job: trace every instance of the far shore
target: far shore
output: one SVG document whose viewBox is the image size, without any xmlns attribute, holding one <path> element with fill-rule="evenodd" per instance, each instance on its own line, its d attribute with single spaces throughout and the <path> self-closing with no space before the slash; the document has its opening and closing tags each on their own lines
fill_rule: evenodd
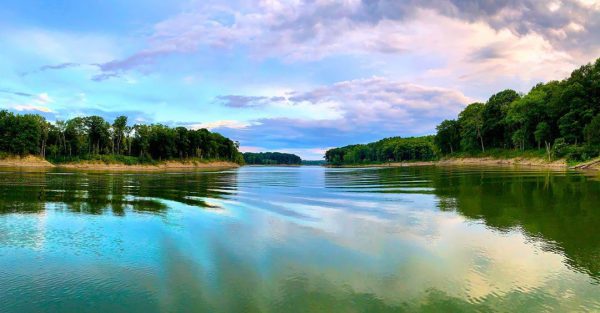
<svg viewBox="0 0 600 313">
<path fill-rule="evenodd" d="M 107 163 L 100 161 L 85 161 L 70 163 L 53 164 L 40 157 L 34 156 L 28 156 L 24 157 L 11 157 L 0 159 L 0 167 L 19 168 L 53 168 L 74 170 L 97 171 L 137 171 L 141 172 L 152 171 L 183 170 L 208 169 L 227 169 L 240 167 L 240 165 L 232 162 L 219 161 L 209 162 L 187 161 L 166 161 L 155 164 L 137 164 L 131 165 L 120 163 Z"/>
</svg>

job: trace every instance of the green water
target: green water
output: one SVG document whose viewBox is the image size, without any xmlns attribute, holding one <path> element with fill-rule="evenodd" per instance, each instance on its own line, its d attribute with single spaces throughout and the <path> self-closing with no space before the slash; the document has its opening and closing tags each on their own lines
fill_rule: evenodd
<svg viewBox="0 0 600 313">
<path fill-rule="evenodd" d="M 417 167 L 413 168 L 353 169 L 243 167 L 236 170 L 217 172 L 134 174 L 0 171 L 0 312 L 426 312 L 573 312 L 600 311 L 600 180 L 591 174 L 507 169 Z"/>
</svg>

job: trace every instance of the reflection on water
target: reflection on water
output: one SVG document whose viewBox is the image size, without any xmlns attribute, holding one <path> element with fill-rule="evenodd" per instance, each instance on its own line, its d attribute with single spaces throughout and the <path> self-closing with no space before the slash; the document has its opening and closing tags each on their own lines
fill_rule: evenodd
<svg viewBox="0 0 600 313">
<path fill-rule="evenodd" d="M 505 169 L 416 167 L 412 168 L 329 169 L 314 167 L 286 168 L 246 167 L 222 172 L 158 173 L 146 174 L 0 171 L 0 306 L 3 312 L 53 311 L 102 312 L 162 312 L 179 311 L 210 312 L 335 312 L 520 311 L 600 311 L 600 231 L 600 181 L 574 172 L 517 171 Z"/>
</svg>

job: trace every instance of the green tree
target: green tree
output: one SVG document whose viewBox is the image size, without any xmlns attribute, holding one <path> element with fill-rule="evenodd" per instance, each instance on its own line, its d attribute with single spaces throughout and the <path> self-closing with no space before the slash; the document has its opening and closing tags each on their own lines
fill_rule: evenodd
<svg viewBox="0 0 600 313">
<path fill-rule="evenodd" d="M 483 116 L 484 104 L 480 103 L 472 103 L 465 108 L 459 115 L 458 121 L 461 129 L 461 144 L 465 150 L 474 150 L 479 145 L 482 151 L 485 152 L 485 147 L 482 134 L 483 124 L 484 126 Z"/>
<path fill-rule="evenodd" d="M 482 129 L 483 137 L 488 145 L 492 147 L 506 147 L 506 141 L 505 139 L 508 133 L 506 125 L 506 116 L 510 106 L 512 103 L 520 98 L 519 94 L 516 91 L 508 89 L 498 93 L 492 96 L 484 106 L 482 113 L 483 123 Z"/>
<path fill-rule="evenodd" d="M 105 121 L 102 117 L 98 116 L 85 117 L 84 122 L 86 127 L 88 138 L 90 154 L 100 154 L 105 151 L 110 141 L 110 133 L 109 131 L 110 127 L 109 123 Z"/>
<path fill-rule="evenodd" d="M 586 142 L 590 145 L 600 145 L 600 114 L 598 114 L 592 120 L 584 129 L 585 138 Z"/>
<path fill-rule="evenodd" d="M 112 125 L 114 139 L 113 137 L 113 145 L 115 149 L 116 154 L 121 154 L 122 152 L 122 144 L 124 140 L 126 127 L 127 127 L 127 117 L 125 116 L 120 116 L 115 119 L 115 120 Z"/>
<path fill-rule="evenodd" d="M 437 133 L 434 140 L 436 144 L 440 149 L 443 154 L 452 153 L 459 150 L 461 137 L 460 136 L 460 125 L 458 121 L 454 120 L 444 120 L 441 124 L 436 127 Z"/>
<path fill-rule="evenodd" d="M 551 152 L 552 148 L 550 143 L 552 139 L 551 130 L 549 124 L 545 122 L 540 122 L 537 126 L 534 134 L 536 142 L 538 143 L 538 149 L 540 149 L 542 141 L 545 145 L 545 147 L 548 157 L 549 161 L 551 158 Z"/>
</svg>

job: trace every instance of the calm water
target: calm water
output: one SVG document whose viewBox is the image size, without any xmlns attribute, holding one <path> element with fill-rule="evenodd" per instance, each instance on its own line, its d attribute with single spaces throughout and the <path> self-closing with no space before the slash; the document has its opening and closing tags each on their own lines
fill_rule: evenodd
<svg viewBox="0 0 600 313">
<path fill-rule="evenodd" d="M 327 169 L 316 167 L 286 168 L 246 167 L 236 170 L 217 172 L 142 174 L 34 172 L 0 171 L 0 312 L 12 312 L 450 312 L 473 311 L 547 312 L 600 311 L 600 182 L 597 177 L 576 173 L 466 168 Z"/>
</svg>

